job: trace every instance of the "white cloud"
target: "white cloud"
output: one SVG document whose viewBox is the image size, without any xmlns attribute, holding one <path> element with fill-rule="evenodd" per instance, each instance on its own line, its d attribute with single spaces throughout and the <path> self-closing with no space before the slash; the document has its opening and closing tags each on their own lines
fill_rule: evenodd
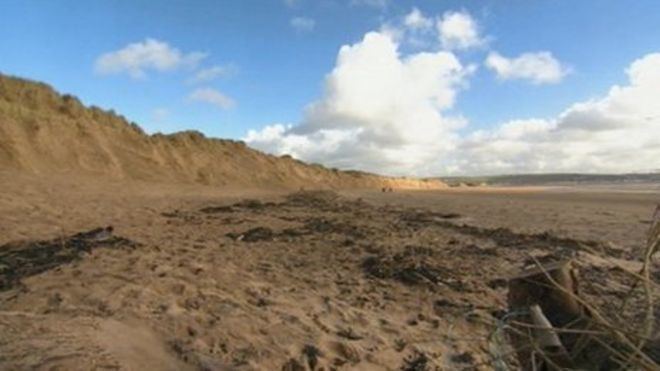
<svg viewBox="0 0 660 371">
<path fill-rule="evenodd" d="M 193 52 L 185 54 L 175 48 L 171 47 L 168 43 L 154 39 L 148 38 L 142 42 L 132 43 L 119 50 L 106 53 L 97 58 L 95 65 L 95 71 L 100 74 L 112 74 L 127 73 L 133 78 L 145 78 L 147 70 L 166 71 L 170 71 L 182 67 L 196 67 L 199 62 L 206 57 L 206 54 L 201 52 Z"/>
<path fill-rule="evenodd" d="M 295 17 L 290 20 L 290 24 L 296 31 L 301 32 L 307 32 L 311 31 L 315 28 L 315 24 L 316 24 L 315 20 L 310 18 L 304 17 Z"/>
<path fill-rule="evenodd" d="M 416 30 L 425 30 L 430 29 L 433 25 L 433 20 L 426 17 L 418 8 L 413 8 L 410 13 L 407 14 L 404 19 L 404 25 L 409 28 Z"/>
<path fill-rule="evenodd" d="M 660 168 L 660 106 L 658 99 L 660 80 L 660 53 L 649 54 L 633 62 L 627 70 L 628 82 L 611 88 L 600 97 L 572 104 L 555 117 L 511 120 L 488 129 L 474 130 L 467 126 L 467 120 L 454 110 L 458 93 L 465 87 L 476 66 L 463 64 L 451 50 L 485 45 L 477 24 L 464 12 L 447 12 L 431 30 L 421 32 L 427 17 L 414 9 L 407 16 L 383 26 L 380 31 L 367 33 L 360 42 L 340 48 L 334 69 L 325 77 L 323 96 L 306 107 L 302 121 L 296 125 L 280 123 L 249 131 L 244 139 L 253 147 L 275 154 L 289 154 L 300 159 L 345 169 L 360 169 L 384 174 L 430 176 L 445 174 L 487 174 L 553 172 L 620 172 L 643 171 Z M 526 53 L 512 59 L 492 52 L 485 65 L 505 79 L 525 79 L 538 84 L 560 81 L 570 71 L 549 52 Z M 423 50 L 405 54 L 415 36 L 421 36 L 422 41 L 414 50 Z M 466 22 L 451 25 L 457 13 Z M 438 38 L 444 45 L 438 52 Z M 436 44 L 425 43 L 431 37 Z"/>
<path fill-rule="evenodd" d="M 438 19 L 436 25 L 442 46 L 447 50 L 460 49 L 467 49 L 484 45 L 485 41 L 480 35 L 479 27 L 477 23 L 469 13 L 465 11 L 448 11 L 443 14 L 442 18 Z"/>
<path fill-rule="evenodd" d="M 296 126 L 280 124 L 272 125 L 260 130 L 250 130 L 245 139 L 250 145 L 277 154 L 289 154 L 301 159 L 337 167 L 358 169 L 388 174 L 432 176 L 442 174 L 488 174 L 554 172 L 623 172 L 646 171 L 660 168 L 660 106 L 658 102 L 658 87 L 660 83 L 660 53 L 649 54 L 633 62 L 627 70 L 628 84 L 614 86 L 602 97 L 573 104 L 555 118 L 513 120 L 488 130 L 478 130 L 460 134 L 459 129 L 465 125 L 465 119 L 447 113 L 454 105 L 456 94 L 472 69 L 465 67 L 450 52 L 420 53 L 404 57 L 398 55 L 396 43 L 386 34 L 371 32 L 355 45 L 342 47 L 334 70 L 327 76 L 323 98 L 307 107 L 302 124 Z"/>
<path fill-rule="evenodd" d="M 473 68 L 463 66 L 454 54 L 445 51 L 433 52 L 422 52 L 404 57 L 399 54 L 398 45 L 387 33 L 369 32 L 360 43 L 340 48 L 335 69 L 326 77 L 324 97 L 306 108 L 303 122 L 299 126 L 272 125 L 258 131 L 250 131 L 245 139 L 252 146 L 277 154 L 287 153 L 311 162 L 322 162 L 330 166 L 359 169 L 396 174 L 406 174 L 421 172 L 456 145 L 456 130 L 465 123 L 461 117 L 448 116 L 444 113 L 453 107 L 456 95 Z"/>
<path fill-rule="evenodd" d="M 503 56 L 496 52 L 490 52 L 485 62 L 486 67 L 494 71 L 499 79 L 505 80 L 516 79 L 528 80 L 535 84 L 550 84 L 559 82 L 570 72 L 569 68 L 562 65 L 550 52 L 542 51 L 543 52 L 525 53 L 515 58 L 508 58 Z"/>
<path fill-rule="evenodd" d="M 225 110 L 233 108 L 236 104 L 234 100 L 217 90 L 210 88 L 200 88 L 195 90 L 188 96 L 188 100 L 202 102 L 211 104 L 221 109 Z"/>
<path fill-rule="evenodd" d="M 218 78 L 228 77 L 236 73 L 237 68 L 232 65 L 217 65 L 199 70 L 186 82 L 193 84 L 200 83 L 206 83 L 214 80 Z"/>
<path fill-rule="evenodd" d="M 554 119 L 536 119 L 511 121 L 493 130 L 475 132 L 463 139 L 445 168 L 468 174 L 493 173 L 547 172 L 622 172 L 645 171 L 660 168 L 660 105 L 658 101 L 660 81 L 660 53 L 647 55 L 633 62 L 627 71 L 629 82 L 623 86 L 613 86 L 604 97 L 574 104 Z"/>
</svg>

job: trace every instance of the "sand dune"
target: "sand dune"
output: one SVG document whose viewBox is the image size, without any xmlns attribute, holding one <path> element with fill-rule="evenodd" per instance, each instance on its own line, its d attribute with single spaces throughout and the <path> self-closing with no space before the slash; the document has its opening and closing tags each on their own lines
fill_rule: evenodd
<svg viewBox="0 0 660 371">
<path fill-rule="evenodd" d="M 62 173 L 79 173 L 114 179 L 143 180 L 166 182 L 181 182 L 223 186 L 271 187 L 296 189 L 302 186 L 334 188 L 376 188 L 386 186 L 397 188 L 437 188 L 445 186 L 440 180 L 426 181 L 401 178 L 388 178 L 366 173 L 340 171 L 303 163 L 288 156 L 276 157 L 259 152 L 238 141 L 207 138 L 198 132 L 182 132 L 170 135 L 146 135 L 136 124 L 127 122 L 121 115 L 94 107 L 86 108 L 72 95 L 61 95 L 46 84 L 0 75 L 0 168 L 21 170 L 39 174 Z"/>
</svg>

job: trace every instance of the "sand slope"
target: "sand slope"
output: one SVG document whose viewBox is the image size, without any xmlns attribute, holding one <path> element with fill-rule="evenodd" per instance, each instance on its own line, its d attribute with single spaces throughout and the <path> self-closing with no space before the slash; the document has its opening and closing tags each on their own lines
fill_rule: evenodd
<svg viewBox="0 0 660 371">
<path fill-rule="evenodd" d="M 72 95 L 61 95 L 46 84 L 0 75 L 0 169 L 15 169 L 41 174 L 59 172 L 80 173 L 116 179 L 145 180 L 163 182 L 179 182 L 226 186 L 277 187 L 294 189 L 302 186 L 340 188 L 357 188 L 391 186 L 397 188 L 435 188 L 444 186 L 441 181 L 423 181 L 399 178 L 386 178 L 359 172 L 345 172 L 303 163 L 287 156 L 276 157 L 251 149 L 241 142 L 207 138 L 197 132 L 183 132 L 170 135 L 146 135 L 137 125 L 114 113 L 94 107 L 86 108 Z"/>
</svg>

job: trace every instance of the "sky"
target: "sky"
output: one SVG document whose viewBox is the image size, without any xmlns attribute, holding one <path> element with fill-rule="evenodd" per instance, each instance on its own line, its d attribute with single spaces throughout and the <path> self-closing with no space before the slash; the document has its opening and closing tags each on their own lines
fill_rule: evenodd
<svg viewBox="0 0 660 371">
<path fill-rule="evenodd" d="M 0 73 L 47 82 L 61 92 L 78 96 L 84 103 L 115 110 L 151 133 L 196 130 L 209 136 L 243 140 L 256 149 L 277 155 L 288 154 L 300 159 L 343 169 L 356 169 L 391 175 L 430 176 L 565 172 L 612 173 L 657 171 L 660 167 L 660 3 L 656 0 L 565 0 L 203 0 L 102 0 L 96 1 L 2 0 L 0 16 Z"/>
</svg>

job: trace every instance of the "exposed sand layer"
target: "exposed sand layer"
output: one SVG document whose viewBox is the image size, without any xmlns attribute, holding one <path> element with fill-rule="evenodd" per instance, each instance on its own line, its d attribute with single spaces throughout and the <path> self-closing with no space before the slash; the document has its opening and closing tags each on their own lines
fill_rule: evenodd
<svg viewBox="0 0 660 371">
<path fill-rule="evenodd" d="M 6 172 L 0 172 L 0 256 L 3 263 L 22 259 L 21 270 L 14 264 L 0 268 L 5 285 L 0 294 L 0 369 L 243 370 L 359 369 L 363 370 L 492 369 L 495 355 L 505 355 L 507 348 L 488 339 L 493 321 L 505 311 L 506 279 L 535 257 L 542 260 L 571 256 L 578 261 L 583 278 L 581 291 L 608 313 L 627 289 L 619 266 L 637 270 L 647 220 L 660 196 L 656 193 L 592 193 L 544 190 L 417 191 L 386 193 L 376 191 L 271 193 L 197 186 L 105 181 L 83 178 L 46 178 Z M 49 248 L 62 260 L 49 266 L 42 249 Z M 112 224 L 113 232 L 78 233 Z M 653 269 L 654 279 L 660 278 L 657 264 Z"/>
</svg>

